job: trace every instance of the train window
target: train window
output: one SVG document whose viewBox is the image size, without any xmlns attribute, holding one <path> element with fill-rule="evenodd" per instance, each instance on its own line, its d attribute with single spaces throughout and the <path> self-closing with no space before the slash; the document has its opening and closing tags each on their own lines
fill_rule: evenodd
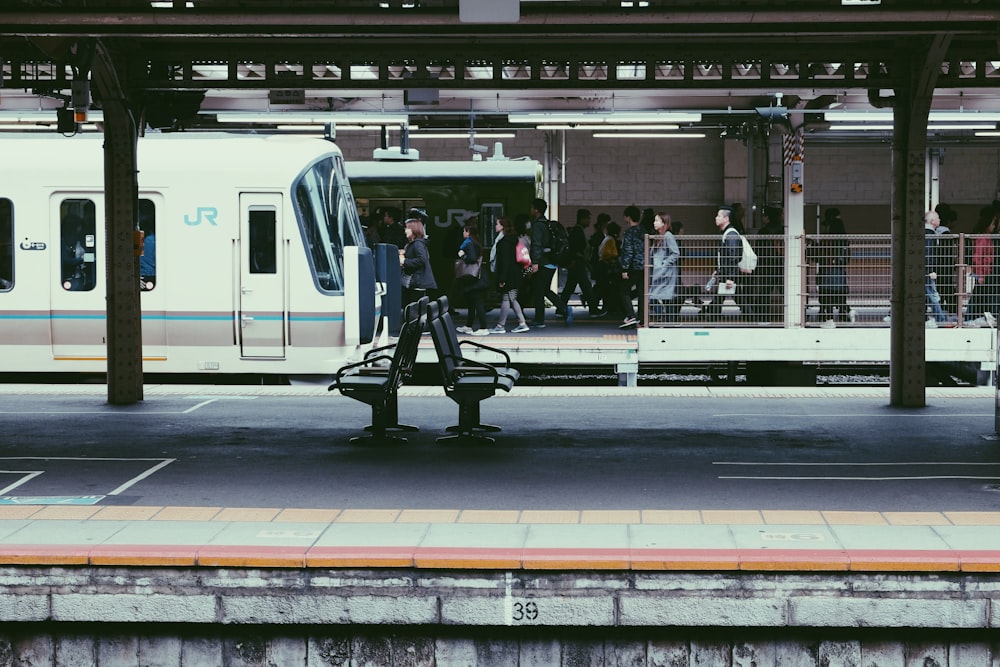
<svg viewBox="0 0 1000 667">
<path fill-rule="evenodd" d="M 347 181 L 339 179 L 332 159 L 318 161 L 296 181 L 294 190 L 297 216 L 317 283 L 323 291 L 340 291 L 344 289 L 343 268 L 343 250 L 337 213 L 341 205 L 341 192 Z M 353 218 L 358 221 L 356 209 L 353 209 Z M 358 226 L 360 234 L 360 221 Z"/>
<path fill-rule="evenodd" d="M 138 199 L 138 211 L 139 229 L 144 233 L 143 250 L 139 260 L 140 286 L 141 291 L 149 291 L 155 288 L 156 282 L 156 226 L 155 205 L 150 199 Z"/>
<path fill-rule="evenodd" d="M 13 250 L 14 246 L 13 231 L 13 211 L 12 202 L 7 199 L 0 198 L 0 291 L 9 291 L 13 286 L 14 275 L 13 270 Z"/>
<path fill-rule="evenodd" d="M 82 199 L 66 199 L 61 202 L 60 209 L 61 235 L 60 241 L 61 253 L 61 284 L 66 291 L 92 291 L 96 284 L 96 208 L 93 201 Z"/>
<path fill-rule="evenodd" d="M 342 187 L 347 184 L 347 180 L 342 161 L 338 161 L 338 186 L 336 190 L 338 203 L 336 208 L 341 228 L 340 232 L 345 246 L 366 246 L 367 242 L 364 232 L 364 228 L 353 193 L 349 187 Z"/>
<path fill-rule="evenodd" d="M 277 251 L 276 240 L 276 213 L 274 209 L 255 209 L 249 211 L 249 233 L 250 237 L 248 265 L 252 274 L 276 274 L 276 255 Z"/>
<path fill-rule="evenodd" d="M 487 247 L 491 247 L 495 244 L 496 230 L 495 228 L 497 219 L 503 216 L 504 212 L 504 205 L 501 203 L 483 203 L 480 208 L 480 238 L 483 244 Z"/>
</svg>

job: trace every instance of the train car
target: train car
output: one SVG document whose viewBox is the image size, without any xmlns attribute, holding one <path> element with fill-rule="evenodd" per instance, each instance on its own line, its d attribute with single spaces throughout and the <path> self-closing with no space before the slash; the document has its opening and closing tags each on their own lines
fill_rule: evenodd
<svg viewBox="0 0 1000 667">
<path fill-rule="evenodd" d="M 439 287 L 446 290 L 451 284 L 455 253 L 462 240 L 461 230 L 467 213 L 479 213 L 480 237 L 486 247 L 491 247 L 494 237 L 494 223 L 498 216 L 529 212 L 533 199 L 542 195 L 542 165 L 536 160 L 491 159 L 479 161 L 351 161 L 346 166 L 351 185 L 360 206 L 368 212 L 370 225 L 380 224 L 376 212 L 385 207 L 396 207 L 404 214 L 412 207 L 422 208 L 428 214 L 427 229 L 432 255 L 432 265 Z"/>
<path fill-rule="evenodd" d="M 145 232 L 145 247 L 139 265 L 142 311 L 143 369 L 147 373 L 331 374 L 373 340 L 381 294 L 340 151 L 332 142 L 307 138 L 176 134 L 141 138 L 138 145 L 139 199 L 137 226 Z M 0 136 L 0 363 L 1 372 L 59 372 L 100 373 L 106 371 L 106 309 L 103 136 L 4 136 Z"/>
</svg>

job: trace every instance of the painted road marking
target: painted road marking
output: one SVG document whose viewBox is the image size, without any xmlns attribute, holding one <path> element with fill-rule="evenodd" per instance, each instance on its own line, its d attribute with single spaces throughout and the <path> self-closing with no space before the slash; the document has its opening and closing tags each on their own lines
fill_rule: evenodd
<svg viewBox="0 0 1000 667">
<path fill-rule="evenodd" d="M 65 497 L 57 496 L 45 496 L 33 497 L 29 496 L 21 497 L 0 497 L 0 505 L 95 505 L 106 496 L 92 496 Z"/>
<path fill-rule="evenodd" d="M 166 415 L 189 414 L 216 401 L 237 400 L 257 400 L 257 396 L 226 395 L 218 396 L 208 396 L 190 395 L 183 398 L 190 400 L 197 400 L 201 402 L 189 408 L 178 411 L 167 411 L 163 410 L 134 412 L 123 412 L 105 409 L 85 410 L 52 410 L 30 411 L 0 411 L 0 415 L 107 415 L 111 416 L 130 415 L 142 416 L 153 415 Z"/>
<path fill-rule="evenodd" d="M 173 458 L 169 459 L 163 459 L 156 465 L 129 480 L 112 491 L 107 495 L 118 495 L 140 481 L 145 479 L 177 460 Z"/>
<path fill-rule="evenodd" d="M 179 414 L 188 414 L 217 401 L 222 400 L 256 400 L 256 396 L 227 395 L 219 396 L 206 396 L 190 395 L 185 398 L 193 400 L 201 400 L 201 402 Z"/>
<path fill-rule="evenodd" d="M 0 470 L 0 474 L 19 474 L 24 476 L 21 479 L 0 490 L 0 496 L 6 495 L 11 491 L 21 485 L 42 474 L 45 471 L 26 471 L 4 470 Z"/>
<path fill-rule="evenodd" d="M 827 481 L 907 481 L 930 480 L 997 480 L 1000 476 L 987 474 L 975 475 L 958 474 L 946 475 L 899 475 L 860 476 L 844 475 L 719 475 L 717 479 L 752 480 Z M 970 468 L 991 467 L 1000 469 L 1000 463 L 994 462 L 908 462 L 904 461 L 890 462 L 723 462 L 713 462 L 713 465 L 722 466 L 771 468 L 808 467 L 834 468 L 911 467 L 931 466 L 937 467 L 960 466 Z"/>
<path fill-rule="evenodd" d="M 119 495 L 136 484 L 176 461 L 176 458 L 127 458 L 105 457 L 0 457 L 0 461 L 69 461 L 92 462 L 157 462 L 139 474 L 129 479 L 111 491 L 101 496 L 79 496 L 33 497 L 6 496 L 10 491 L 43 474 L 46 470 L 28 471 L 14 471 L 0 470 L 0 474 L 8 473 L 25 475 L 22 479 L 0 490 L 0 496 L 5 496 L 0 502 L 0 504 L 93 504 L 107 496 L 114 496 Z M 92 502 L 71 502 L 73 498 L 88 499 L 98 498 Z"/>
<path fill-rule="evenodd" d="M 778 417 L 787 418 L 803 418 L 811 420 L 818 419 L 842 419 L 846 418 L 853 419 L 860 417 L 911 418 L 954 418 L 958 417 L 981 418 L 994 418 L 994 412 L 971 413 L 958 413 L 943 412 L 934 414 L 918 413 L 856 413 L 842 414 L 820 413 L 730 413 L 712 415 L 712 417 L 721 418 L 740 417 L 745 418 L 749 417 L 772 418 Z"/>
</svg>

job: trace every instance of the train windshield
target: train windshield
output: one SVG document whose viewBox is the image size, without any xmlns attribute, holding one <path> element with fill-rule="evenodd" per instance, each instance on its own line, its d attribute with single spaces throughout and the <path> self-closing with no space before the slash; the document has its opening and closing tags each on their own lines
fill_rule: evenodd
<svg viewBox="0 0 1000 667">
<path fill-rule="evenodd" d="M 355 203 L 344 170 L 342 159 L 338 157 L 330 157 L 316 163 L 299 177 L 294 186 L 296 209 L 312 267 L 319 287 L 325 291 L 342 291 L 344 287 L 343 264 L 343 246 L 365 245 L 362 227 Z"/>
</svg>

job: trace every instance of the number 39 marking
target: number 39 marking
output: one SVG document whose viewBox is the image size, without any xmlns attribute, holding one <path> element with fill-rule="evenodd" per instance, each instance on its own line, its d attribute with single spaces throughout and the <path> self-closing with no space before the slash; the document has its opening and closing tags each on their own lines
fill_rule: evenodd
<svg viewBox="0 0 1000 667">
<path fill-rule="evenodd" d="M 513 604 L 511 617 L 513 621 L 534 621 L 538 619 L 539 615 L 539 609 L 537 604 L 531 601 L 525 602 L 518 601 Z"/>
</svg>

